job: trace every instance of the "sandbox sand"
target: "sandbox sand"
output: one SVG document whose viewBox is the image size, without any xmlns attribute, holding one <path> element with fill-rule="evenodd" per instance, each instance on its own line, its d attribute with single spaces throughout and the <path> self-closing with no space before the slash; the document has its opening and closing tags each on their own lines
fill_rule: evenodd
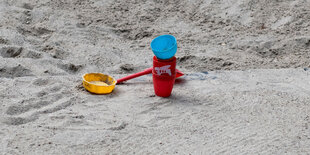
<svg viewBox="0 0 310 155">
<path fill-rule="evenodd" d="M 310 154 L 310 148 L 310 88 L 309 68 L 310 52 L 310 0 L 204 0 L 34 0 L 0 0 L 0 154 L 259 154 Z M 178 44 L 177 60 L 178 68 L 187 74 L 177 81 L 170 98 L 159 98 L 154 95 L 151 76 L 144 76 L 121 85 L 117 85 L 113 93 L 106 95 L 92 95 L 83 89 L 81 76 L 85 73 L 92 72 L 105 73 L 117 78 L 151 67 L 153 54 L 150 48 L 150 41 L 161 34 L 172 34 L 177 38 Z"/>
</svg>

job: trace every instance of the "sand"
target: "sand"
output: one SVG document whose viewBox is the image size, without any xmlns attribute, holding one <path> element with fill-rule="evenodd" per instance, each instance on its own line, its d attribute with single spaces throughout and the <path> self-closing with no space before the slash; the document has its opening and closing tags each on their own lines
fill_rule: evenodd
<svg viewBox="0 0 310 155">
<path fill-rule="evenodd" d="M 287 1 L 255 0 L 206 0 L 188 0 L 182 1 L 172 0 L 42 0 L 0 0 L 0 154 L 259 154 L 309 154 L 310 138 L 309 124 L 310 96 L 309 82 L 310 12 L 310 2 L 306 0 Z M 82 88 L 82 74 L 90 72 L 98 72 L 105 73 L 117 78 L 151 67 L 153 54 L 150 48 L 150 41 L 160 34 L 172 34 L 177 38 L 178 44 L 177 60 L 178 68 L 187 74 L 176 82 L 171 98 L 155 97 L 150 75 L 138 78 L 117 86 L 110 95 L 92 95 Z"/>
</svg>

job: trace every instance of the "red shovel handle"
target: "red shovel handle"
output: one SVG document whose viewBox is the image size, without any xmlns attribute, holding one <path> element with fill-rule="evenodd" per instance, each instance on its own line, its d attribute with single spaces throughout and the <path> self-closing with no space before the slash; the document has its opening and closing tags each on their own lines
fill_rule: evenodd
<svg viewBox="0 0 310 155">
<path fill-rule="evenodd" d="M 128 80 L 141 76 L 148 74 L 151 74 L 152 73 L 152 69 L 154 68 L 147 68 L 149 69 L 145 69 L 144 71 L 137 73 L 121 78 L 117 80 L 117 84 L 121 83 Z M 176 78 L 177 78 L 184 75 L 184 73 L 183 73 L 177 69 L 176 70 Z"/>
<path fill-rule="evenodd" d="M 152 68 L 149 68 L 141 72 L 137 73 L 124 77 L 117 80 L 117 83 L 121 83 L 128 80 L 141 76 L 152 73 Z"/>
</svg>

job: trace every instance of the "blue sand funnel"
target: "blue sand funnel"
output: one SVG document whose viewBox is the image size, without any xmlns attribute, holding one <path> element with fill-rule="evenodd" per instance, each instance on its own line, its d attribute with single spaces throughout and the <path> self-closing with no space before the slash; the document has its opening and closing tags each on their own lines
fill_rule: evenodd
<svg viewBox="0 0 310 155">
<path fill-rule="evenodd" d="M 172 58 L 175 54 L 177 50 L 177 42 L 175 37 L 171 35 L 162 35 L 160 36 L 159 36 L 153 40 L 152 40 L 151 44 L 151 48 L 153 52 L 158 59 L 168 59 Z"/>
</svg>

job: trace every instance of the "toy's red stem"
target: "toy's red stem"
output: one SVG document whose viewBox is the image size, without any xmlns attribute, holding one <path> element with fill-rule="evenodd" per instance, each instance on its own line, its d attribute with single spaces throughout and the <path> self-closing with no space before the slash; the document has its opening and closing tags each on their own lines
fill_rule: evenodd
<svg viewBox="0 0 310 155">
<path fill-rule="evenodd" d="M 121 83 L 128 80 L 141 76 L 148 74 L 151 74 L 152 72 L 152 68 L 147 68 L 149 69 L 145 69 L 144 71 L 137 73 L 121 78 L 117 80 L 117 84 L 120 83 Z M 176 78 L 177 78 L 184 75 L 185 74 L 180 71 L 176 69 Z"/>
</svg>

